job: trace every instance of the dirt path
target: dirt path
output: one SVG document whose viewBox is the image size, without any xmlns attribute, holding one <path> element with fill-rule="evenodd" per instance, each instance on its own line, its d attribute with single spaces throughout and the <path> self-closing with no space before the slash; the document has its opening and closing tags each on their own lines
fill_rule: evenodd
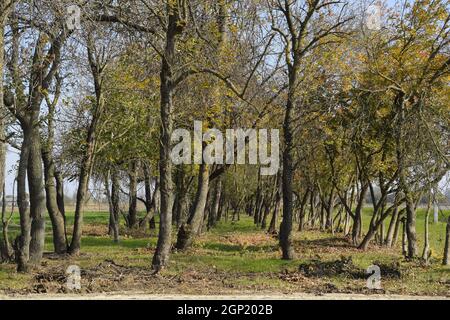
<svg viewBox="0 0 450 320">
<path fill-rule="evenodd" d="M 113 293 L 109 294 L 100 294 L 70 295 L 66 294 L 58 295 L 40 294 L 9 296 L 4 296 L 0 295 L 0 300 L 185 300 L 189 301 L 194 300 L 450 300 L 450 297 L 436 296 L 417 296 L 395 295 L 373 295 L 351 294 L 326 294 L 322 295 L 304 294 L 280 295 L 254 295 L 250 294 L 238 295 L 214 296 L 188 295 L 152 295 L 141 293 L 132 293 L 128 294 L 118 293 Z"/>
</svg>

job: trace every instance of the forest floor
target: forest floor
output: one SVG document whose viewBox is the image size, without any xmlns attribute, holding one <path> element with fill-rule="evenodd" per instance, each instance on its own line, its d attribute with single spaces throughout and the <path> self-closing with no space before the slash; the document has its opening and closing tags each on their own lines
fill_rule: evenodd
<svg viewBox="0 0 450 320">
<path fill-rule="evenodd" d="M 122 230 L 121 241 L 115 245 L 107 234 L 108 212 L 88 212 L 85 217 L 85 224 L 81 255 L 74 257 L 52 255 L 51 230 L 49 225 L 46 243 L 46 253 L 41 266 L 29 274 L 17 274 L 13 264 L 0 264 L 0 297 L 44 297 L 86 297 L 118 297 L 134 299 L 156 296 L 170 298 L 179 295 L 243 297 L 241 296 L 298 298 L 319 297 L 334 299 L 341 297 L 353 299 L 370 296 L 375 299 L 386 297 L 396 298 L 409 296 L 450 297 L 450 268 L 441 265 L 445 231 L 445 223 L 430 224 L 430 240 L 433 253 L 430 265 L 426 265 L 420 261 L 406 261 L 401 254 L 400 239 L 394 248 L 386 248 L 372 245 L 366 253 L 353 247 L 348 239 L 341 234 L 333 234 L 312 230 L 294 233 L 296 260 L 284 261 L 280 259 L 281 254 L 276 238 L 255 226 L 251 218 L 244 216 L 237 222 L 222 222 L 214 229 L 201 235 L 191 249 L 185 252 L 173 252 L 169 267 L 157 275 L 153 275 L 150 265 L 157 238 L 156 232 L 130 231 Z M 71 264 L 81 268 L 81 290 L 77 292 L 68 291 L 66 270 Z M 378 265 L 381 270 L 381 290 L 368 289 L 366 269 L 371 265 Z M 423 212 L 419 212 L 417 221 L 418 237 L 423 238 Z M 368 224 L 370 210 L 366 209 L 364 225 Z M 18 231 L 15 219 L 11 228 L 11 234 Z M 68 215 L 68 225 L 72 225 L 73 215 Z"/>
</svg>

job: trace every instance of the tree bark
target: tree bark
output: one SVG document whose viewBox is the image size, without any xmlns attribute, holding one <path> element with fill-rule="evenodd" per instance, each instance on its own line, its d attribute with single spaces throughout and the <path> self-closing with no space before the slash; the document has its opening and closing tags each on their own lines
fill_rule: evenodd
<svg viewBox="0 0 450 320">
<path fill-rule="evenodd" d="M 160 157 L 159 161 L 160 177 L 160 190 L 161 198 L 159 235 L 156 250 L 152 262 L 152 267 L 156 272 L 168 265 L 171 246 L 172 218 L 173 203 L 174 197 L 173 192 L 172 169 L 172 164 L 170 156 L 171 138 L 173 127 L 173 97 L 175 86 L 173 76 L 173 68 L 175 60 L 176 40 L 177 36 L 183 31 L 182 21 L 180 21 L 180 10 L 179 3 L 174 3 L 173 5 L 167 4 L 166 10 L 168 14 L 168 23 L 166 33 L 164 54 L 162 58 L 160 77 L 160 110 L 161 116 L 160 139 Z"/>
<path fill-rule="evenodd" d="M 397 206 L 394 210 L 389 226 L 387 234 L 385 243 L 387 247 L 392 247 L 394 237 L 395 229 L 397 222 L 399 214 L 398 215 L 399 211 Z"/>
<path fill-rule="evenodd" d="M 53 237 L 53 241 L 55 253 L 62 254 L 66 252 L 67 248 L 66 238 L 65 231 L 65 220 L 63 215 L 60 211 L 57 201 L 57 195 L 55 182 L 54 167 L 54 163 L 49 151 L 43 149 L 42 155 L 44 166 L 44 173 L 46 196 L 46 202 L 47 210 L 49 214 L 52 225 Z"/>
<path fill-rule="evenodd" d="M 201 164 L 200 168 L 198 184 L 196 196 L 194 204 L 188 220 L 186 223 L 182 224 L 178 232 L 176 248 L 180 250 L 184 250 L 190 247 L 199 231 L 203 220 L 209 187 L 209 169 L 207 164 Z"/>
<path fill-rule="evenodd" d="M 425 223 L 424 230 L 424 248 L 422 254 L 422 258 L 427 264 L 431 255 L 430 249 L 429 238 L 429 219 L 431 207 L 431 196 L 430 194 L 426 211 L 424 225 Z"/>
<path fill-rule="evenodd" d="M 52 225 L 54 250 L 58 254 L 64 254 L 67 250 L 64 213 L 59 210 L 55 172 L 55 165 L 52 153 L 54 145 L 54 124 L 55 106 L 59 96 L 59 89 L 60 83 L 57 83 L 57 89 L 55 101 L 47 103 L 49 109 L 47 119 L 47 139 L 43 141 L 41 150 L 44 169 L 44 177 L 46 196 L 46 205 Z"/>
<path fill-rule="evenodd" d="M 406 199 L 406 229 L 408 245 L 408 258 L 413 258 L 417 256 L 417 252 L 418 250 L 417 246 L 416 225 L 416 212 L 415 205 L 412 200 L 409 196 L 405 195 Z"/>
<path fill-rule="evenodd" d="M 186 214 L 185 214 L 187 198 L 187 190 L 185 182 L 185 173 L 184 166 L 179 166 L 176 170 L 176 193 L 173 214 L 174 221 L 177 229 L 185 222 L 185 218 Z"/>
<path fill-rule="evenodd" d="M 273 214 L 269 225 L 268 233 L 271 234 L 275 234 L 277 233 L 276 226 L 278 218 L 278 213 L 280 209 L 281 197 L 279 190 L 276 194 L 276 198 L 275 203 Z"/>
<path fill-rule="evenodd" d="M 220 179 L 216 181 L 216 184 L 214 190 L 214 195 L 211 210 L 208 221 L 208 228 L 212 228 L 216 226 L 218 219 L 219 208 L 221 195 L 222 187 L 222 183 Z"/>
<path fill-rule="evenodd" d="M 450 217 L 449 217 L 447 222 L 446 231 L 445 244 L 443 260 L 443 265 L 447 265 L 446 266 L 450 265 Z"/>
<path fill-rule="evenodd" d="M 81 248 L 81 242 L 84 210 L 90 177 L 94 161 L 94 155 L 97 138 L 97 129 L 102 114 L 104 110 L 104 100 L 102 86 L 102 73 L 103 69 L 99 65 L 98 57 L 95 57 L 93 51 L 93 44 L 89 38 L 88 43 L 88 58 L 91 71 L 93 77 L 96 97 L 95 106 L 91 121 L 88 130 L 86 140 L 86 147 L 81 161 L 78 186 L 76 199 L 75 218 L 72 238 L 68 252 L 73 255 L 77 255 Z"/>
<path fill-rule="evenodd" d="M 105 186 L 107 194 L 109 204 L 110 218 L 109 230 L 114 242 L 117 243 L 119 242 L 119 225 L 120 203 L 120 187 L 119 182 L 118 175 L 115 169 L 112 169 L 112 172 L 110 171 L 105 179 Z M 109 179 L 111 179 L 111 190 L 110 192 Z"/>
<path fill-rule="evenodd" d="M 294 250 L 292 246 L 293 209 L 293 169 L 293 155 L 294 151 L 293 138 L 293 133 L 292 114 L 294 110 L 294 96 L 297 73 L 297 71 L 291 71 L 290 78 L 290 87 L 286 107 L 283 127 L 284 135 L 283 165 L 282 174 L 282 187 L 283 209 L 283 213 L 282 222 L 280 228 L 279 242 L 282 250 L 282 259 L 287 260 L 292 260 L 294 257 Z"/>
<path fill-rule="evenodd" d="M 28 267 L 29 257 L 29 247 L 31 239 L 31 220 L 29 212 L 28 202 L 26 190 L 26 172 L 28 164 L 29 147 L 27 144 L 23 143 L 21 147 L 21 155 L 18 166 L 17 187 L 17 202 L 19 210 L 20 220 L 20 236 L 17 237 L 15 243 L 15 253 L 17 264 L 17 272 L 28 272 L 29 266 Z M 24 140 L 26 134 L 29 134 L 24 130 Z"/>
<path fill-rule="evenodd" d="M 4 142 L 5 138 L 5 120 L 3 114 L 6 114 L 6 108 L 4 104 L 3 82 L 4 58 L 4 36 L 5 26 L 9 10 L 6 6 L 9 5 L 10 1 L 2 1 L 0 7 L 0 83 L 0 112 L 2 115 L 0 119 L 0 182 L 2 186 L 2 191 L 1 189 L 2 197 L 2 230 L 3 242 L 0 246 L 1 253 L 4 260 L 10 260 L 12 255 L 12 250 L 8 236 L 8 227 L 9 221 L 6 221 L 5 215 L 6 213 L 5 176 L 5 167 L 7 144 Z"/>
<path fill-rule="evenodd" d="M 359 197 L 356 209 L 355 209 L 353 225 L 352 230 L 352 238 L 354 246 L 358 245 L 361 231 L 362 227 L 362 211 L 365 200 L 365 198 L 368 188 L 368 184 L 366 184 L 362 186 Z"/>
<path fill-rule="evenodd" d="M 133 160 L 130 166 L 129 181 L 129 208 L 127 220 L 129 229 L 130 228 L 134 228 L 136 226 L 137 220 L 137 165 L 136 161 Z"/>
</svg>

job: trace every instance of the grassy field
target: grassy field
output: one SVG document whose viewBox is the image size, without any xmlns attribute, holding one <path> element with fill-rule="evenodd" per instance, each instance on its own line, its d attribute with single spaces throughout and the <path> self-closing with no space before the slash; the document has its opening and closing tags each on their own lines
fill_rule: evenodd
<svg viewBox="0 0 450 320">
<path fill-rule="evenodd" d="M 45 258 L 40 268 L 27 275 L 15 273 L 15 265 L 0 264 L 0 292 L 9 294 L 44 293 L 67 293 L 65 271 L 69 265 L 78 265 L 82 271 L 82 286 L 81 293 L 129 291 L 165 294 L 170 293 L 195 294 L 226 294 L 256 292 L 261 293 L 286 293 L 303 292 L 319 294 L 324 293 L 359 293 L 370 294 L 379 292 L 366 288 L 367 277 L 364 273 L 368 266 L 375 264 L 380 265 L 382 278 L 382 292 L 396 294 L 429 295 L 450 295 L 450 268 L 441 266 L 445 231 L 445 223 L 430 224 L 430 239 L 433 252 L 431 264 L 426 266 L 419 261 L 408 262 L 401 256 L 400 240 L 395 248 L 382 248 L 374 245 L 366 252 L 355 249 L 343 235 L 310 230 L 294 234 L 294 241 L 297 257 L 292 261 L 280 260 L 281 253 L 276 239 L 253 225 L 252 219 L 244 216 L 237 222 L 222 222 L 214 229 L 203 234 L 191 249 L 185 252 L 173 252 L 169 268 L 157 275 L 152 275 L 150 265 L 157 238 L 156 232 L 131 231 L 121 228 L 121 242 L 115 245 L 107 235 L 108 212 L 88 212 L 85 216 L 84 236 L 82 242 L 82 253 L 76 257 L 58 257 L 52 254 L 51 229 L 48 221 Z M 418 210 L 417 228 L 421 253 L 423 240 L 424 211 Z M 300 264 L 310 267 L 317 266 L 320 272 L 299 272 Z M 18 220 L 15 216 L 10 231 L 12 235 L 18 231 Z M 368 225 L 370 217 L 370 208 L 364 210 L 364 227 Z M 73 214 L 68 214 L 68 227 L 73 224 Z M 347 261 L 343 264 L 345 272 L 341 272 L 342 261 Z"/>
</svg>

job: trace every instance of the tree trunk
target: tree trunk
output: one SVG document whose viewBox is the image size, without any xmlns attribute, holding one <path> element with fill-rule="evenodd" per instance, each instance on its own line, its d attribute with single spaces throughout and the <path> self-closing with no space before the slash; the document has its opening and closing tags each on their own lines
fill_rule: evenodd
<svg viewBox="0 0 450 320">
<path fill-rule="evenodd" d="M 416 224 L 416 213 L 415 206 L 412 200 L 406 195 L 406 229 L 408 245 L 408 258 L 413 258 L 417 256 L 417 251 L 418 251 L 417 247 Z"/>
<path fill-rule="evenodd" d="M 176 170 L 176 193 L 174 207 L 173 212 L 173 216 L 176 227 L 179 228 L 185 221 L 185 215 L 187 196 L 187 192 L 185 182 L 185 175 L 184 166 L 179 166 Z"/>
<path fill-rule="evenodd" d="M 358 245 L 361 231 L 362 227 L 362 209 L 364 204 L 365 198 L 368 188 L 368 184 L 366 184 L 362 186 L 359 197 L 356 209 L 354 214 L 355 218 L 353 222 L 352 234 L 352 238 L 354 246 Z"/>
<path fill-rule="evenodd" d="M 173 199 L 172 164 L 170 157 L 171 147 L 171 137 L 173 129 L 173 95 L 175 87 L 173 80 L 173 73 L 172 69 L 175 59 L 176 38 L 178 34 L 182 32 L 183 28 L 179 26 L 179 6 L 175 4 L 171 6 L 168 4 L 166 9 L 168 14 L 168 23 L 166 33 L 165 51 L 162 60 L 160 79 L 160 110 L 161 116 L 160 139 L 160 157 L 159 161 L 160 175 L 160 190 L 161 198 L 159 235 L 156 250 L 152 262 L 152 267 L 156 272 L 168 265 L 171 245 Z"/>
<path fill-rule="evenodd" d="M 87 133 L 86 142 L 86 148 L 82 157 L 77 191 L 73 233 L 71 243 L 68 252 L 73 255 L 77 255 L 81 248 L 81 242 L 83 223 L 84 210 L 91 172 L 94 162 L 95 147 L 97 140 L 97 128 L 104 110 L 104 101 L 102 85 L 102 73 L 104 69 L 99 67 L 99 58 L 94 55 L 94 44 L 92 43 L 92 39 L 89 38 L 87 47 L 89 64 L 94 83 L 96 100 L 95 101 L 95 107 Z"/>
<path fill-rule="evenodd" d="M 154 210 L 156 198 L 156 193 L 159 187 L 157 182 L 155 181 L 154 191 L 152 193 L 152 184 L 153 180 L 150 171 L 148 163 L 144 163 L 143 169 L 144 173 L 144 182 L 145 196 L 145 200 L 146 214 L 144 218 L 140 219 L 139 224 L 140 228 L 145 226 L 152 219 L 154 219 L 156 209 Z"/>
<path fill-rule="evenodd" d="M 152 230 L 156 230 L 156 223 L 155 218 L 160 212 L 161 203 L 160 198 L 161 198 L 160 187 L 159 181 L 156 181 L 156 185 L 153 197 L 153 214 L 150 220 L 149 221 L 149 229 Z"/>
<path fill-rule="evenodd" d="M 331 189 L 330 194 L 328 202 L 326 206 L 326 212 L 327 212 L 325 229 L 328 231 L 332 231 L 333 229 L 333 212 L 335 200 L 334 188 Z"/>
<path fill-rule="evenodd" d="M 20 220 L 20 236 L 17 237 L 15 243 L 15 253 L 17 264 L 17 272 L 28 272 L 29 252 L 29 247 L 31 239 L 31 220 L 29 212 L 28 202 L 26 188 L 26 172 L 28 164 L 29 149 L 29 145 L 25 143 L 22 143 L 18 168 L 17 185 L 17 202 L 19 210 Z M 24 140 L 29 133 L 26 129 L 24 132 Z"/>
<path fill-rule="evenodd" d="M 60 212 L 57 201 L 57 195 L 55 181 L 56 183 L 54 172 L 54 163 L 49 151 L 43 149 L 42 155 L 44 166 L 45 192 L 46 190 L 46 202 L 47 210 L 49 214 L 52 225 L 53 237 L 53 241 L 55 253 L 62 254 L 66 252 L 67 248 L 66 238 L 65 233 L 65 220 L 63 214 Z"/>
<path fill-rule="evenodd" d="M 359 246 L 358 249 L 365 251 L 367 250 L 370 243 L 377 231 L 378 230 L 383 226 L 384 221 L 393 209 L 394 208 L 390 208 L 390 209 L 386 211 L 386 213 L 381 212 L 380 217 L 375 223 L 375 221 L 371 221 L 368 232 Z M 380 238 L 381 239 L 384 239 L 384 235 L 381 231 Z M 375 217 L 372 218 L 375 219 Z"/>
<path fill-rule="evenodd" d="M 392 247 L 394 237 L 395 227 L 396 226 L 399 214 L 398 213 L 398 207 L 395 207 L 389 226 L 386 239 L 385 244 L 387 247 Z"/>
<path fill-rule="evenodd" d="M 402 210 L 398 213 L 398 217 L 396 222 L 394 234 L 392 243 L 391 247 L 395 246 L 395 245 L 397 242 L 400 231 L 400 229 L 402 226 L 402 218 L 403 210 Z"/>
<path fill-rule="evenodd" d="M 39 131 L 37 119 L 34 119 L 30 138 L 28 141 L 30 144 L 30 149 L 28 166 L 27 171 L 30 202 L 31 230 L 30 253 L 30 262 L 36 265 L 39 264 L 43 256 L 45 241 L 45 203 L 46 199 L 44 189 L 41 151 Z"/>
<path fill-rule="evenodd" d="M 307 189 L 301 201 L 300 210 L 299 224 L 298 231 L 303 231 L 305 222 L 306 208 L 306 203 L 307 203 L 310 190 L 308 189 Z"/>
<path fill-rule="evenodd" d="M 7 147 L 5 141 L 5 120 L 3 116 L 0 119 L 0 182 L 2 186 L 2 230 L 3 242 L 0 246 L 1 253 L 4 260 L 10 260 L 12 255 L 12 250 L 8 236 L 8 227 L 9 221 L 5 219 L 6 211 L 5 178 L 5 164 Z M 1 11 L 0 16 L 0 112 L 3 114 L 6 110 L 4 103 L 3 84 L 4 52 L 4 30 L 9 10 L 5 10 L 5 6 L 8 1 L 2 1 L 0 7 Z"/>
<path fill-rule="evenodd" d="M 130 167 L 129 180 L 129 208 L 127 220 L 128 226 L 129 228 L 133 228 L 136 226 L 137 222 L 137 164 L 135 160 L 133 160 Z"/>
<path fill-rule="evenodd" d="M 196 196 L 192 211 L 188 220 L 187 223 L 182 224 L 179 230 L 177 240 L 176 248 L 180 250 L 185 250 L 192 244 L 195 237 L 198 233 L 204 216 L 205 208 L 209 186 L 209 169 L 207 164 L 202 164 L 200 168 L 198 184 Z"/>
<path fill-rule="evenodd" d="M 119 242 L 119 224 L 120 204 L 120 200 L 119 198 L 120 194 L 120 190 L 119 179 L 117 173 L 113 168 L 112 173 L 109 171 L 105 179 L 105 187 L 108 199 L 110 215 L 109 232 L 112 237 L 114 242 L 117 243 Z M 109 184 L 109 179 L 111 179 L 111 191 Z"/>
<path fill-rule="evenodd" d="M 75 218 L 71 243 L 68 252 L 73 255 L 77 255 L 81 248 L 81 241 L 83 224 L 84 208 L 86 199 L 86 195 L 88 188 L 90 173 L 92 166 L 94 151 L 94 147 L 95 135 L 94 133 L 95 129 L 91 124 L 90 134 L 88 134 L 88 145 L 87 150 L 83 158 L 80 172 L 79 176 L 79 180 L 76 199 Z"/>
<path fill-rule="evenodd" d="M 424 225 L 425 223 L 424 230 L 424 248 L 422 254 L 422 258 L 427 264 L 429 261 L 429 259 L 431 255 L 430 249 L 429 238 L 429 219 L 431 207 L 431 196 L 430 194 L 426 211 Z"/>
<path fill-rule="evenodd" d="M 280 206 L 281 198 L 281 196 L 279 192 L 277 192 L 276 197 L 275 205 L 273 213 L 269 227 L 268 232 L 270 234 L 275 234 L 277 233 L 276 226 L 278 218 L 278 214 Z"/>
<path fill-rule="evenodd" d="M 402 254 L 405 256 L 407 256 L 408 252 L 407 245 L 407 239 L 406 222 L 406 217 L 402 219 Z"/>
<path fill-rule="evenodd" d="M 294 84 L 296 83 L 295 78 L 291 76 L 291 85 L 289 97 L 287 102 L 283 127 L 284 133 L 284 142 L 285 144 L 283 152 L 282 190 L 283 206 L 283 215 L 280 230 L 279 240 L 282 251 L 282 259 L 291 260 L 294 258 L 294 250 L 292 246 L 292 242 L 293 210 L 293 189 L 292 184 L 294 171 L 293 164 L 293 155 L 294 151 L 293 140 L 292 115 L 294 107 L 293 103 L 294 95 Z"/>
<path fill-rule="evenodd" d="M 216 181 L 216 185 L 214 191 L 214 195 L 211 210 L 209 217 L 208 224 L 208 228 L 212 228 L 216 226 L 218 219 L 219 208 L 221 195 L 222 187 L 222 183 L 220 179 Z"/>
<path fill-rule="evenodd" d="M 46 197 L 46 205 L 52 225 L 54 250 L 58 254 L 66 253 L 67 249 L 64 212 L 60 211 L 58 203 L 57 190 L 55 174 L 55 165 L 53 157 L 54 139 L 54 120 L 56 109 L 56 105 L 59 99 L 61 86 L 61 82 L 59 78 L 57 81 L 53 102 L 46 98 L 48 108 L 47 123 L 47 138 L 42 138 L 43 141 L 41 149 L 42 157 L 44 168 L 44 177 Z"/>
<path fill-rule="evenodd" d="M 445 246 L 444 250 L 443 265 L 447 265 L 446 266 L 450 265 L 450 217 L 449 217 L 447 222 L 446 231 Z"/>
<path fill-rule="evenodd" d="M 406 231 L 408 246 L 407 255 L 409 259 L 416 257 L 417 253 L 416 221 L 416 217 L 415 206 L 411 194 L 409 182 L 407 178 L 407 165 L 405 161 L 405 157 L 406 151 L 405 152 L 406 145 L 404 137 L 403 129 L 405 118 L 405 93 L 399 92 L 395 98 L 395 104 L 397 113 L 396 136 L 396 154 L 398 169 L 399 185 L 405 195 L 406 205 Z"/>
</svg>

